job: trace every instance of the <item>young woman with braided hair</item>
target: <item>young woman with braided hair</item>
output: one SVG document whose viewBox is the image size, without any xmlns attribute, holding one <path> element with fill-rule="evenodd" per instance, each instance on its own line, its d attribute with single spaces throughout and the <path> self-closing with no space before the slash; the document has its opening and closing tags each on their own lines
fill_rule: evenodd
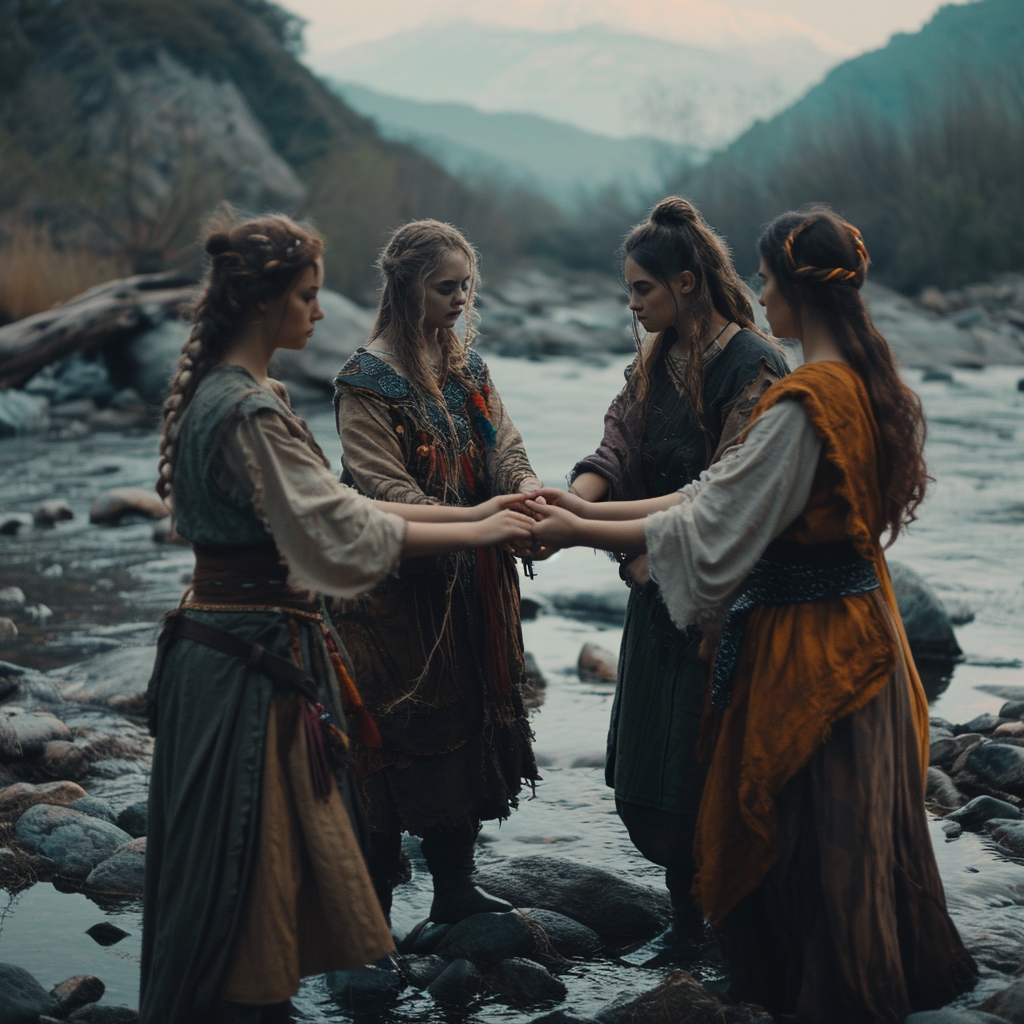
<svg viewBox="0 0 1024 1024">
<path fill-rule="evenodd" d="M 761 394 L 788 371 L 778 347 L 757 333 L 749 297 L 732 264 L 728 249 L 687 200 L 672 196 L 655 205 L 647 219 L 633 229 L 624 244 L 624 276 L 629 289 L 639 356 L 626 372 L 627 384 L 606 413 L 602 446 L 573 469 L 571 491 L 589 500 L 635 500 L 673 494 L 694 479 L 734 443 Z M 631 558 L 620 554 L 622 578 L 631 586 L 619 663 L 619 676 L 608 739 L 606 779 L 615 792 L 617 810 L 639 852 L 665 869 L 674 915 L 669 930 L 637 955 L 659 961 L 687 962 L 705 953 L 704 920 L 691 895 L 694 870 L 691 849 L 705 771 L 694 756 L 703 704 L 704 666 L 698 655 L 702 636 L 696 622 L 677 630 L 654 583 L 646 577 L 646 556 Z"/>
<path fill-rule="evenodd" d="M 881 546 L 913 519 L 925 492 L 924 419 L 918 398 L 900 379 L 891 350 L 872 323 L 859 291 L 868 267 L 868 252 L 858 231 L 826 207 L 814 207 L 773 220 L 760 239 L 763 304 L 775 335 L 800 338 L 806 362 L 761 398 L 741 444 L 679 493 L 651 501 L 590 505 L 556 491 L 543 495 L 549 504 L 530 503 L 544 519 L 533 532 L 542 543 L 577 543 L 647 553 L 672 619 L 682 627 L 704 610 L 725 606 L 710 682 L 710 705 L 702 731 L 702 753 L 710 763 L 697 826 L 695 896 L 710 922 L 725 935 L 734 994 L 802 1024 L 898 1024 L 911 1012 L 942 1006 L 974 985 L 977 971 L 946 911 L 924 810 L 924 774 L 928 761 L 928 708 L 902 626 Z"/>
<path fill-rule="evenodd" d="M 176 530 L 195 547 L 194 579 L 179 608 L 165 619 L 149 694 L 151 721 L 156 737 L 149 801 L 140 1016 L 148 1024 L 249 1024 L 290 1019 L 289 1002 L 304 975 L 357 966 L 387 957 L 394 945 L 361 856 L 359 816 L 348 774 L 350 738 L 370 748 L 381 739 L 354 686 L 346 650 L 324 615 L 320 593 L 349 597 L 371 587 L 408 556 L 421 557 L 529 538 L 529 520 L 501 498 L 467 510 L 388 504 L 386 511 L 336 480 L 305 424 L 292 412 L 284 386 L 268 378 L 268 364 L 276 348 L 302 349 L 322 316 L 317 297 L 323 274 L 322 241 L 310 230 L 280 215 L 242 221 L 221 210 L 204 241 L 212 263 L 167 401 L 158 490 L 172 505 Z"/>
<path fill-rule="evenodd" d="M 525 670 L 516 561 L 508 551 L 493 548 L 410 561 L 366 595 L 336 602 L 334 619 L 352 655 L 364 696 L 381 729 L 383 746 L 360 751 L 370 830 L 368 864 L 383 907 L 390 908 L 393 886 L 403 878 L 402 831 L 418 835 L 433 882 L 432 920 L 451 923 L 478 912 L 510 911 L 512 906 L 473 886 L 474 844 L 483 819 L 504 819 L 516 805 L 521 786 L 538 778 L 522 696 Z M 493 497 L 540 487 L 517 431 L 472 343 L 472 302 L 477 270 L 477 253 L 453 226 L 427 219 L 396 230 L 381 254 L 382 297 L 370 341 L 354 354 L 336 377 L 335 409 L 343 452 L 344 480 L 372 498 L 437 507 L 471 508 Z M 465 338 L 454 329 L 460 317 L 466 318 Z"/>
</svg>

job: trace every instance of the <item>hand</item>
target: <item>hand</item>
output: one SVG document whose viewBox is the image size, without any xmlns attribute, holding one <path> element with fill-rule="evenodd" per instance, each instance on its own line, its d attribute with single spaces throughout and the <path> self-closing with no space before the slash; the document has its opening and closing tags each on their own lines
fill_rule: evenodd
<svg viewBox="0 0 1024 1024">
<path fill-rule="evenodd" d="M 578 517 L 569 511 L 556 505 L 542 503 L 543 499 L 537 500 L 530 499 L 526 503 L 531 513 L 536 519 L 531 529 L 534 545 L 558 548 L 572 546 L 576 541 L 580 525 Z"/>
<path fill-rule="evenodd" d="M 545 487 L 530 495 L 530 497 L 564 509 L 581 518 L 589 518 L 588 511 L 591 503 L 571 492 L 551 487 Z"/>
<path fill-rule="evenodd" d="M 497 495 L 478 505 L 470 507 L 470 521 L 481 521 L 499 512 L 509 508 L 523 514 L 529 513 L 525 505 L 526 493 L 506 495 Z"/>
<path fill-rule="evenodd" d="M 474 545 L 481 547 L 504 543 L 517 543 L 528 542 L 531 536 L 531 528 L 534 524 L 530 516 L 508 509 L 504 509 L 474 524 L 469 528 L 473 531 Z"/>
</svg>

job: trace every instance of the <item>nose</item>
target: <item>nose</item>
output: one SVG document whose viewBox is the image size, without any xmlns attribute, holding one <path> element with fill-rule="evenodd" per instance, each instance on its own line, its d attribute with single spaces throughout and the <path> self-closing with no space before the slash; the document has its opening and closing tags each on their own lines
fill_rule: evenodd
<svg viewBox="0 0 1024 1024">
<path fill-rule="evenodd" d="M 628 310 L 635 312 L 641 311 L 643 307 L 643 303 L 639 296 L 631 296 L 628 306 Z"/>
<path fill-rule="evenodd" d="M 324 317 L 324 313 L 320 304 L 316 301 L 311 319 L 315 322 L 322 320 Z"/>
<path fill-rule="evenodd" d="M 764 294 L 763 289 L 757 297 L 759 305 L 766 308 L 766 303 L 764 298 Z"/>
</svg>

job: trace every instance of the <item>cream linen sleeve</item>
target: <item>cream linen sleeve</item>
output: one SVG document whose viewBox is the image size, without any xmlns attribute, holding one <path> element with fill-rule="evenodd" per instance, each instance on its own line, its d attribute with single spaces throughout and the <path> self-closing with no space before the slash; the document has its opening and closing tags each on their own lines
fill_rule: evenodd
<svg viewBox="0 0 1024 1024">
<path fill-rule="evenodd" d="M 681 490 L 681 504 L 647 518 L 645 529 L 652 578 L 658 584 L 673 621 L 680 629 L 696 621 L 699 613 L 720 605 L 743 582 L 770 542 L 780 535 L 803 511 L 810 495 L 821 451 L 821 442 L 798 401 L 781 401 L 757 420 L 744 443 L 729 450 L 722 459 Z"/>
<path fill-rule="evenodd" d="M 289 431 L 282 416 L 266 410 L 241 421 L 233 435 L 225 439 L 224 454 L 229 472 L 251 485 L 253 505 L 271 533 L 297 585 L 334 596 L 350 597 L 369 589 L 399 566 L 406 528 L 405 520 L 393 514 L 380 511 L 354 490 L 338 482 L 320 456 Z"/>
</svg>

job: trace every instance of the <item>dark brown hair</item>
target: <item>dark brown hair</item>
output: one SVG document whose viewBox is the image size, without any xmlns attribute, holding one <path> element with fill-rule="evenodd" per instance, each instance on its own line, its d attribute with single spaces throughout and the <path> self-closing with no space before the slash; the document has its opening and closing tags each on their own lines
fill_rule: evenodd
<svg viewBox="0 0 1024 1024">
<path fill-rule="evenodd" d="M 478 254 L 458 229 L 449 224 L 427 219 L 408 223 L 394 232 L 381 253 L 378 263 L 383 279 L 382 292 L 371 338 L 384 340 L 397 358 L 411 381 L 425 392 L 440 401 L 439 378 L 442 382 L 450 373 L 460 377 L 466 358 L 466 352 L 475 335 L 473 323 L 473 300 L 478 270 Z M 424 305 L 425 283 L 451 253 L 460 253 L 467 258 L 470 268 L 471 284 L 465 311 L 467 327 L 464 341 L 452 326 L 438 330 L 438 340 L 441 351 L 441 365 L 439 375 L 431 368 L 424 346 Z"/>
<path fill-rule="evenodd" d="M 163 411 L 164 421 L 160 449 L 159 478 L 155 489 L 165 500 L 171 495 L 175 443 L 183 414 L 203 378 L 221 361 L 228 344 L 256 303 L 274 301 L 293 287 L 300 274 L 319 259 L 323 251 L 323 240 L 307 225 L 300 225 L 280 213 L 242 220 L 226 203 L 216 211 L 203 232 L 203 245 L 212 262 L 199 297 L 191 311 L 193 327 L 183 348 Z"/>
<path fill-rule="evenodd" d="M 801 307 L 816 310 L 824 319 L 846 360 L 861 378 L 868 393 L 881 440 L 879 481 L 883 497 L 883 530 L 890 534 L 887 546 L 895 540 L 902 527 L 913 521 L 926 489 L 928 478 L 923 454 L 926 426 L 919 397 L 901 380 L 892 350 L 872 321 L 860 291 L 865 280 L 869 262 L 867 250 L 859 232 L 825 205 L 812 205 L 800 211 L 783 213 L 766 227 L 759 240 L 759 250 L 799 325 Z"/>
<path fill-rule="evenodd" d="M 704 220 L 697 209 L 686 199 L 674 196 L 663 199 L 651 210 L 648 219 L 632 228 L 622 247 L 622 256 L 631 258 L 647 273 L 654 277 L 674 295 L 671 279 L 688 270 L 696 279 L 687 301 L 690 353 L 686 363 L 684 386 L 697 420 L 702 423 L 704 366 L 698 347 L 707 336 L 714 311 L 743 328 L 757 330 L 747 292 L 733 265 L 728 245 Z M 634 324 L 638 358 L 630 383 L 634 399 L 643 404 L 649 391 L 650 370 L 659 356 L 665 332 L 657 337 L 647 353 L 643 352 L 640 336 Z"/>
</svg>

